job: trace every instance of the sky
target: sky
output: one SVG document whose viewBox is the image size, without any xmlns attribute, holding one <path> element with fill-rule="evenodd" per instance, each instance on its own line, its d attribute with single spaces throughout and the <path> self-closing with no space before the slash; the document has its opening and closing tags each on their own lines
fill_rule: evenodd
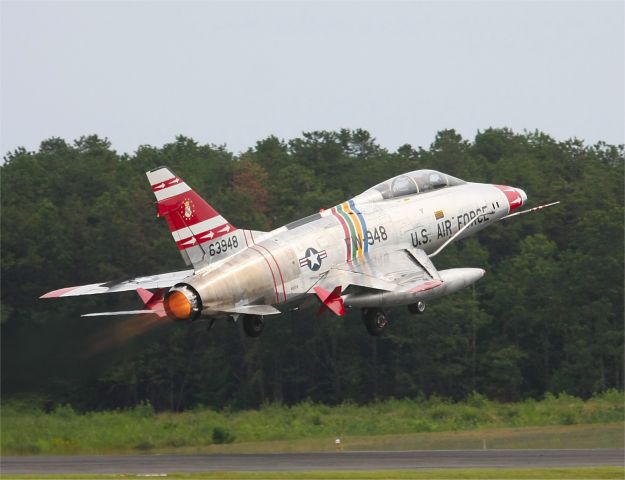
<svg viewBox="0 0 625 480">
<path fill-rule="evenodd" d="M 393 151 L 405 143 L 428 148 L 439 130 L 453 128 L 468 139 L 488 127 L 509 127 L 518 132 L 540 130 L 560 140 L 576 137 L 590 144 L 601 142 L 625 144 L 625 2 L 510 1 L 286 2 L 44 1 L 1 1 L 0 6 L 0 151 L 2 155 L 21 146 L 34 151 L 45 138 L 61 137 L 69 141 L 90 133 L 108 138 L 118 152 L 133 153 L 141 145 L 163 146 L 181 133 L 203 143 L 223 145 L 237 154 L 272 134 L 287 140 L 312 130 L 367 129 L 383 147 Z"/>
</svg>

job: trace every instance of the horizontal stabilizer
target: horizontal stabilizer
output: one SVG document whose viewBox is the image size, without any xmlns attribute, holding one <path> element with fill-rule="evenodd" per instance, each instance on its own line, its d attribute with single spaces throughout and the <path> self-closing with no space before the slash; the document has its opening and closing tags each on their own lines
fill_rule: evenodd
<svg viewBox="0 0 625 480">
<path fill-rule="evenodd" d="M 131 310 L 127 311 L 105 312 L 90 313 L 86 314 L 82 314 L 81 317 L 107 316 L 131 315 L 138 314 L 158 314 L 158 312 L 153 310 Z"/>
<path fill-rule="evenodd" d="M 108 282 L 64 288 L 48 292 L 39 298 L 52 298 L 74 296 L 100 294 L 143 289 L 165 288 L 170 287 L 182 281 L 188 277 L 194 274 L 194 270 L 180 271 L 148 276 L 140 277 L 119 282 Z"/>
<path fill-rule="evenodd" d="M 141 288 L 137 288 L 137 292 L 140 297 L 144 303 L 146 308 L 152 311 L 161 318 L 167 316 L 164 305 L 164 296 L 167 290 L 166 288 L 162 288 L 157 290 L 153 293 L 145 289 Z"/>
<path fill-rule="evenodd" d="M 111 312 L 102 312 L 85 314 L 81 315 L 82 317 L 99 316 L 112 316 L 123 315 L 146 314 L 155 314 L 159 317 L 166 317 L 167 315 L 163 303 L 164 295 L 167 289 L 166 288 L 160 289 L 153 293 L 143 288 L 137 288 L 136 291 L 148 309 L 140 310 L 121 311 Z"/>
</svg>

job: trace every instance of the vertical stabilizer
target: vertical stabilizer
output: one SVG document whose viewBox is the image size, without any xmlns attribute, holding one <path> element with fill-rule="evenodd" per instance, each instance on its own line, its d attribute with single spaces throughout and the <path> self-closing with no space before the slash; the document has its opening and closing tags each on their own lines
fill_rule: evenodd
<svg viewBox="0 0 625 480">
<path fill-rule="evenodd" d="M 245 246 L 243 235 L 185 182 L 166 167 L 159 167 L 146 173 L 156 199 L 158 208 L 158 215 L 165 218 L 175 242 L 186 264 L 196 268 L 231 255 Z"/>
</svg>

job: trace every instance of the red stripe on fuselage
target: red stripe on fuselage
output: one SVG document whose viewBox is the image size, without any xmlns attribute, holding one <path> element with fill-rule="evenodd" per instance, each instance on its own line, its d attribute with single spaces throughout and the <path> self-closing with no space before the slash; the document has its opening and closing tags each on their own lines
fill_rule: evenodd
<svg viewBox="0 0 625 480">
<path fill-rule="evenodd" d="M 265 249 L 266 250 L 273 260 L 278 270 L 280 277 L 284 298 L 285 303 L 287 298 L 287 297 L 282 273 L 279 265 L 277 261 L 269 249 L 268 250 L 265 246 L 258 244 L 257 243 L 256 247 Z"/>
<path fill-rule="evenodd" d="M 252 246 L 253 247 L 248 247 L 252 250 L 259 254 L 264 259 L 268 266 L 270 270 L 272 277 L 274 285 L 274 289 L 276 297 L 276 303 L 279 303 L 279 295 L 275 275 L 269 261 L 263 253 Z"/>
<path fill-rule="evenodd" d="M 284 283 L 283 277 L 280 266 L 275 258 L 269 249 L 262 245 L 256 244 L 255 240 L 253 236 L 253 231 L 249 230 L 250 237 L 253 245 L 258 248 L 262 248 L 270 255 L 274 262 L 278 270 L 280 277 L 284 298 L 285 302 L 287 297 Z M 277 291 L 277 283 L 276 285 L 276 293 Z M 277 295 L 278 299 L 280 297 Z M 247 243 L 247 238 L 246 241 Z"/>
<path fill-rule="evenodd" d="M 346 256 L 346 261 L 351 261 L 351 235 L 348 227 L 344 219 L 336 210 L 336 206 L 331 209 L 331 213 L 337 218 L 343 229 L 345 237 L 345 242 L 347 251 Z"/>
</svg>

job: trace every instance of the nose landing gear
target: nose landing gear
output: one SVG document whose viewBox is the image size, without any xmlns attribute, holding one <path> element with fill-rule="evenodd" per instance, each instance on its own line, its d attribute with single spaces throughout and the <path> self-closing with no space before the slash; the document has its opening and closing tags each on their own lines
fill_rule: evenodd
<svg viewBox="0 0 625 480">
<path fill-rule="evenodd" d="M 408 305 L 408 309 L 411 314 L 421 314 L 425 312 L 426 308 L 426 304 L 422 301 L 418 301 L 418 302 Z"/>
</svg>

